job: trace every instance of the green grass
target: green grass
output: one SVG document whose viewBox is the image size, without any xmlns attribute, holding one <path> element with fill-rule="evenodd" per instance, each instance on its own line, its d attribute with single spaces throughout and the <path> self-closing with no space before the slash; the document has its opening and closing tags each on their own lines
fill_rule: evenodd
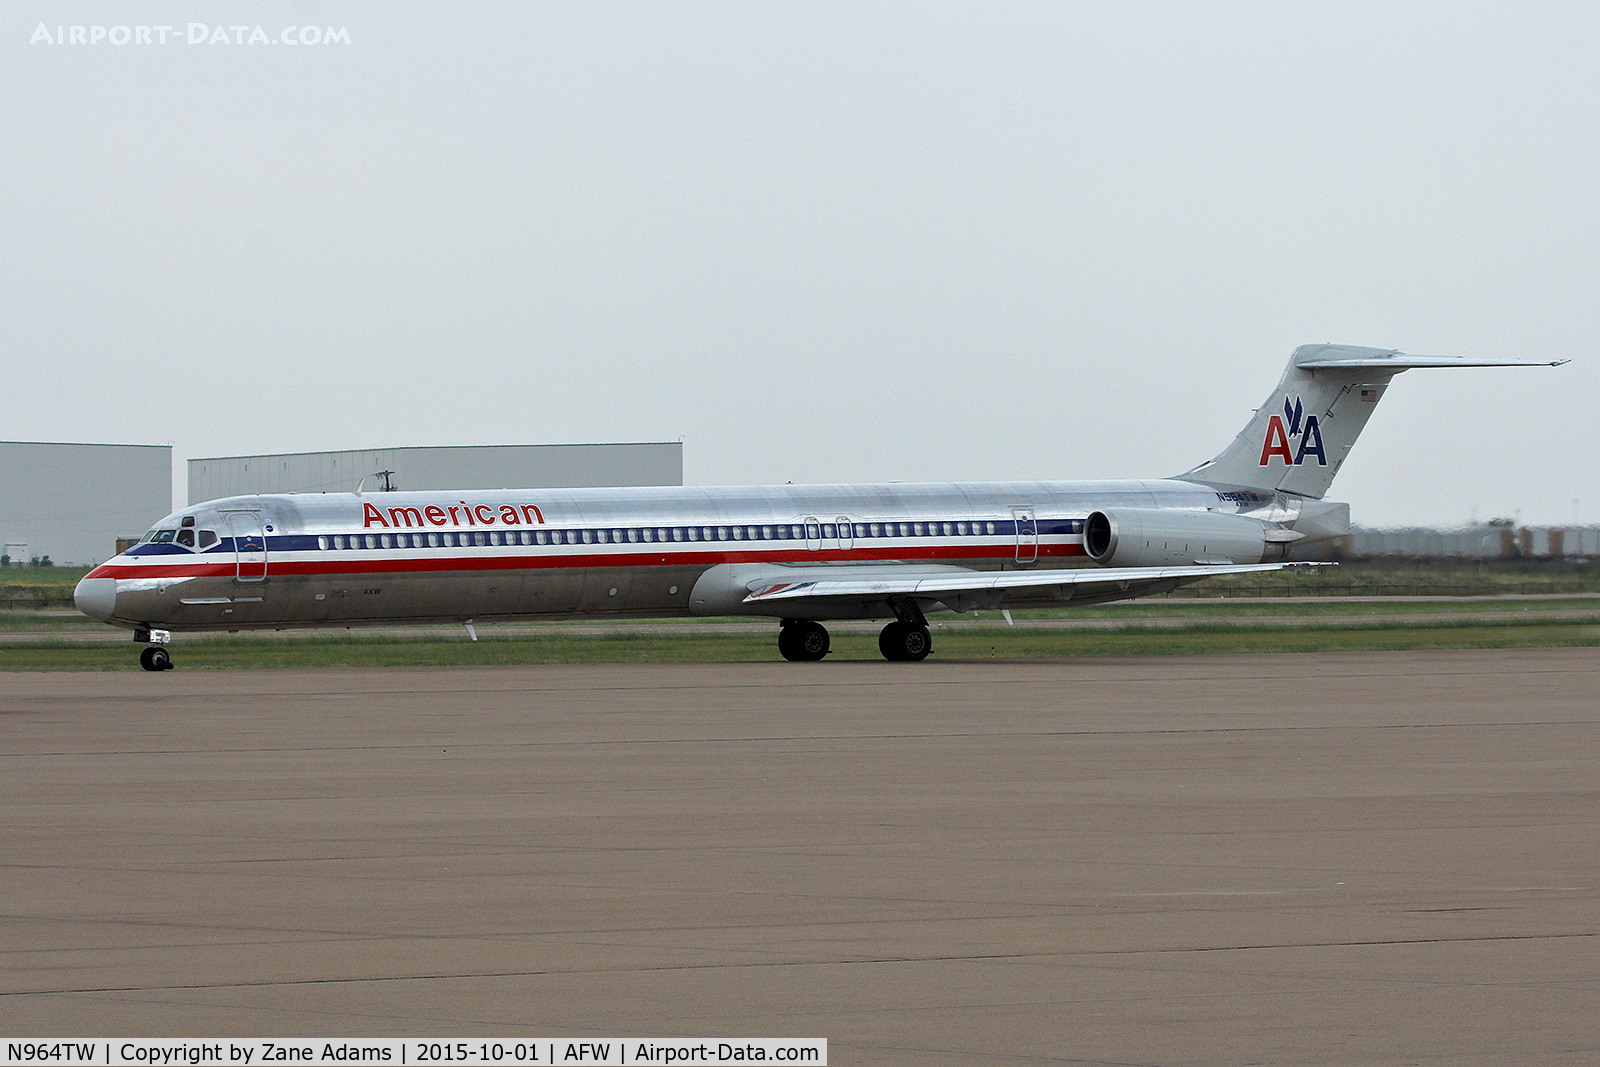
<svg viewBox="0 0 1600 1067">
<path fill-rule="evenodd" d="M 1484 648 L 1600 647 L 1600 621 L 1573 623 L 1510 619 L 1498 623 L 1444 622 L 1414 625 L 1377 622 L 1334 629 L 1291 627 L 1234 628 L 1220 622 L 1203 622 L 1178 630 L 1133 625 L 1112 631 L 1068 631 L 984 626 L 934 630 L 935 660 L 1007 659 Z M 284 637 L 203 636 L 177 640 L 170 649 L 181 669 L 337 668 L 403 666 L 480 666 L 533 664 L 771 662 L 778 660 L 773 633 L 761 631 L 748 634 L 626 634 L 586 637 L 555 633 L 479 640 L 342 635 L 319 635 Z M 37 642 L 0 644 L 0 671 L 136 670 L 139 647 L 132 642 L 97 645 L 45 640 Z M 880 660 L 874 635 L 836 633 L 830 660 Z"/>
<path fill-rule="evenodd" d="M 0 612 L 5 611 L 73 607 L 73 591 L 77 582 L 88 573 L 88 568 L 72 567 L 24 568 L 8 567 L 0 570 Z"/>
<path fill-rule="evenodd" d="M 1173 597 L 1371 596 L 1485 596 L 1519 594 L 1600 593 L 1600 562 L 1556 559 L 1473 561 L 1441 560 L 1405 561 L 1356 560 L 1343 562 L 1335 567 L 1297 568 L 1284 571 L 1210 578 L 1178 590 Z"/>
</svg>

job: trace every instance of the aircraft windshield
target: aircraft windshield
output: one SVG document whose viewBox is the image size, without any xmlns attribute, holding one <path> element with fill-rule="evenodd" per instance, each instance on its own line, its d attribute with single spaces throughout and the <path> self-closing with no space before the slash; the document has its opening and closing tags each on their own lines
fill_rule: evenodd
<svg viewBox="0 0 1600 1067">
<path fill-rule="evenodd" d="M 177 531 L 172 529 L 162 529 L 158 530 L 153 530 L 147 535 L 146 540 L 150 542 L 159 543 L 170 542 L 174 540 Z"/>
</svg>

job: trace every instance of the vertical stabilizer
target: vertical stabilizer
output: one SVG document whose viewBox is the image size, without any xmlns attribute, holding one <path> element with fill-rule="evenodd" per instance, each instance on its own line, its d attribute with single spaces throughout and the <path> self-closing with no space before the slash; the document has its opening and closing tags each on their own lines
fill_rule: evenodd
<svg viewBox="0 0 1600 1067">
<path fill-rule="evenodd" d="M 1296 349 L 1276 389 L 1224 452 L 1177 478 L 1220 487 L 1287 492 L 1313 498 L 1322 498 L 1394 375 L 1408 369 L 1446 367 L 1555 366 L 1566 361 L 1477 361 L 1438 356 L 1411 356 L 1392 350 L 1335 345 L 1307 345 Z"/>
</svg>

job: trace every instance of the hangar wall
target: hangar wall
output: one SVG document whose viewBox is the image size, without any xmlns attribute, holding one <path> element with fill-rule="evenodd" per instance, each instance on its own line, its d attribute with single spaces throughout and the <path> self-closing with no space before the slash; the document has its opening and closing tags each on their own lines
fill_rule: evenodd
<svg viewBox="0 0 1600 1067">
<path fill-rule="evenodd" d="M 384 481 L 379 472 L 391 471 L 390 482 L 396 490 L 444 490 L 683 484 L 682 442 L 651 443 L 579 444 L 416 447 L 191 459 L 187 464 L 189 505 L 228 496 L 262 493 L 315 492 L 351 492 L 364 480 L 364 491 L 382 489 Z"/>
<path fill-rule="evenodd" d="M 13 562 L 48 556 L 55 565 L 91 565 L 114 556 L 118 537 L 140 537 L 153 523 L 172 510 L 172 447 L 167 445 L 116 445 L 57 443 L 0 442 L 0 540 Z"/>
</svg>

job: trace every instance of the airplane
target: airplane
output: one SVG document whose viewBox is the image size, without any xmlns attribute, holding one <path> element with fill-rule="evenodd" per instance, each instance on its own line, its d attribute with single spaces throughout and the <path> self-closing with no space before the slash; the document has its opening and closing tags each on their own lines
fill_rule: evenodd
<svg viewBox="0 0 1600 1067">
<path fill-rule="evenodd" d="M 185 508 L 159 521 L 138 544 L 91 571 L 74 589 L 77 608 L 96 620 L 132 629 L 146 671 L 169 670 L 171 633 L 452 621 L 476 640 L 476 619 L 765 615 L 779 621 L 778 650 L 789 661 L 820 661 L 831 648 L 826 620 L 885 619 L 878 646 L 887 661 L 921 661 L 932 649 L 927 614 L 1100 603 L 1166 592 L 1206 577 L 1282 569 L 1291 548 L 1347 535 L 1350 506 L 1323 497 L 1392 379 L 1407 369 L 1562 365 L 1567 361 L 1477 360 L 1320 343 L 1297 347 L 1276 389 L 1221 454 L 1175 477 L 1147 480 L 565 489 L 293 494 L 228 497 Z"/>
</svg>

